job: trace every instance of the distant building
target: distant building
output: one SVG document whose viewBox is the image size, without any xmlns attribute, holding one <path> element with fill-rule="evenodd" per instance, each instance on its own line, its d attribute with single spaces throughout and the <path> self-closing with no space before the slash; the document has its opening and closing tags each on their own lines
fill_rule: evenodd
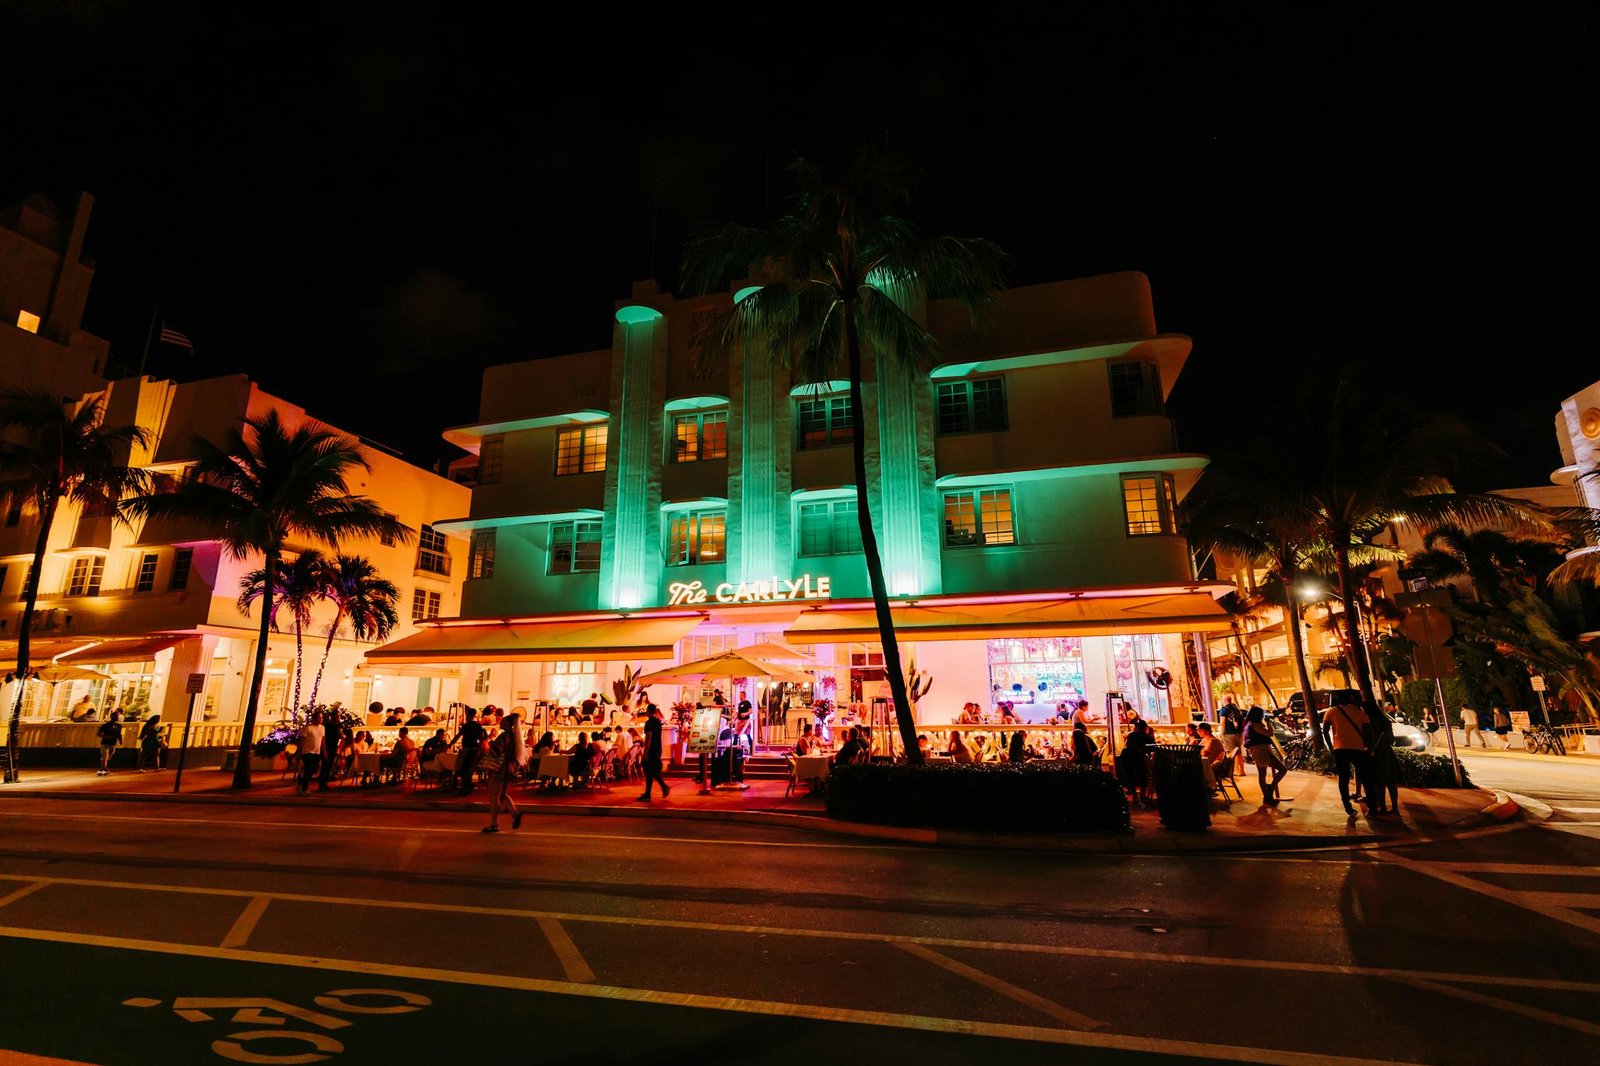
<svg viewBox="0 0 1600 1066">
<path fill-rule="evenodd" d="M 40 388 L 69 399 L 104 387 L 109 344 L 80 328 L 94 273 L 93 263 L 83 255 L 83 244 L 93 203 L 91 194 L 80 193 L 70 214 L 65 213 L 49 198 L 40 194 L 0 211 L 0 386 Z"/>
<path fill-rule="evenodd" d="M 1005 700 L 1036 723 L 1053 714 L 1057 700 L 1087 698 L 1101 712 L 1114 691 L 1151 721 L 1183 720 L 1203 699 L 1189 682 L 1183 636 L 1227 625 L 1209 587 L 1196 579 L 1176 508 L 1208 460 L 1179 448 L 1164 403 L 1190 352 L 1189 338 L 1158 332 L 1147 278 L 1123 273 L 1007 290 L 988 331 L 976 334 L 962 309 L 946 301 L 911 310 L 941 340 L 941 364 L 917 370 L 868 354 L 865 378 L 866 426 L 852 425 L 847 382 L 797 383 L 771 361 L 746 353 L 713 363 L 697 347 L 697 330 L 752 289 L 681 300 L 642 282 L 616 309 L 608 348 L 490 368 L 484 375 L 480 421 L 444 434 L 477 456 L 451 472 L 473 483 L 470 511 L 436 528 L 472 536 L 461 622 L 444 622 L 370 652 L 368 662 L 467 675 L 476 703 L 575 703 L 632 665 L 660 666 L 776 639 L 806 647 L 822 662 L 812 688 L 744 686 L 753 703 L 797 708 L 797 714 L 767 713 L 758 739 L 780 744 L 820 696 L 863 718 L 888 694 L 857 522 L 851 440 L 865 434 L 870 498 L 903 655 L 937 680 L 917 710 L 922 723 L 951 723 L 968 701 L 993 714 Z"/>
<path fill-rule="evenodd" d="M 243 615 L 236 605 L 243 573 L 261 567 L 261 558 L 232 559 L 206 531 L 166 519 L 124 525 L 64 503 L 50 534 L 33 628 L 32 666 L 78 665 L 103 677 L 28 685 L 23 716 L 32 723 L 59 720 L 85 694 L 102 716 L 110 706 L 181 722 L 189 703 L 184 681 L 193 673 L 206 678 L 195 721 L 220 726 L 241 721 L 250 681 L 261 607 Z M 469 489 L 371 446 L 362 446 L 371 472 L 356 471 L 349 485 L 422 534 L 420 543 L 360 541 L 340 545 L 344 553 L 366 556 L 400 589 L 398 636 L 413 632 L 418 621 L 458 614 L 466 545 L 436 532 L 437 521 L 465 511 Z M 220 443 L 250 419 L 275 410 L 290 428 L 312 420 L 305 410 L 264 392 L 241 374 L 187 383 L 142 378 L 119 381 L 106 388 L 108 425 L 137 424 L 150 430 L 153 440 L 132 459 L 172 485 L 195 459 L 194 437 Z M 400 671 L 370 672 L 358 669 L 365 647 L 352 639 L 347 628 L 335 640 L 318 701 L 364 708 L 372 699 L 409 708 L 432 705 L 442 712 L 456 697 L 454 685 Z M 32 512 L 6 499 L 0 523 L 0 656 L 14 659 L 25 584 L 38 529 Z M 292 703 L 294 641 L 289 623 L 271 637 L 260 709 L 261 722 L 271 723 Z M 308 698 L 334 609 L 324 603 L 304 635 L 307 670 L 302 698 Z"/>
</svg>

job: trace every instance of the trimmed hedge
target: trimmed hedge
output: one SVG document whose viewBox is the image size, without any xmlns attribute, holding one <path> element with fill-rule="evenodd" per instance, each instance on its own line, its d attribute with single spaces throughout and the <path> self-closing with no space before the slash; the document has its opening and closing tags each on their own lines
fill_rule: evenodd
<svg viewBox="0 0 1600 1066">
<path fill-rule="evenodd" d="M 1449 757 L 1416 752 L 1403 749 L 1395 749 L 1394 753 L 1401 771 L 1399 785 L 1406 787 L 1429 788 L 1457 788 Z M 1337 772 L 1332 755 L 1324 751 L 1310 755 L 1303 769 L 1332 777 Z M 1467 767 L 1462 765 L 1463 787 L 1473 787 Z"/>
<path fill-rule="evenodd" d="M 941 764 L 917 767 L 901 764 L 856 764 L 832 767 L 827 784 L 827 809 L 831 818 L 881 824 L 981 830 L 991 832 L 1089 832 L 1131 829 L 1128 799 L 1114 777 L 1097 769 L 1038 761 L 1025 763 Z"/>
</svg>

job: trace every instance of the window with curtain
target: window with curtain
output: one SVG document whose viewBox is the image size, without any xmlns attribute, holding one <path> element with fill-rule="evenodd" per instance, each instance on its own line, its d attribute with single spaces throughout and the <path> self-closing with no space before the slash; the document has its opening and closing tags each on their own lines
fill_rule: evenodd
<svg viewBox="0 0 1600 1066">
<path fill-rule="evenodd" d="M 668 515 L 668 547 L 666 563 L 671 566 L 725 561 L 726 511 L 720 510 L 677 511 Z"/>
<path fill-rule="evenodd" d="M 798 506 L 798 554 L 802 556 L 823 556 L 862 552 L 857 513 L 857 502 L 854 496 L 834 499 L 803 503 Z"/>
</svg>

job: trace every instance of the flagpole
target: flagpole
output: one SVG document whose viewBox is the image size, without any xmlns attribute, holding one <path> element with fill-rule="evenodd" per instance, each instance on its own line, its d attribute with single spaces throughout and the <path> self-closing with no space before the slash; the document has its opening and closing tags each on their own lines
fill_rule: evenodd
<svg viewBox="0 0 1600 1066">
<path fill-rule="evenodd" d="M 144 341 L 144 345 L 138 370 L 138 377 L 143 377 L 146 367 L 151 338 L 159 315 L 159 305 L 153 307 L 150 323 Z"/>
</svg>

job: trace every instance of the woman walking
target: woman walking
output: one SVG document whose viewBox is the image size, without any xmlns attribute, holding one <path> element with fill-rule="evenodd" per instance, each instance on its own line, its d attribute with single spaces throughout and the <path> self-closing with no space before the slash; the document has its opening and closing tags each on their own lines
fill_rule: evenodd
<svg viewBox="0 0 1600 1066">
<path fill-rule="evenodd" d="M 491 743 L 484 761 L 490 769 L 488 776 L 490 823 L 481 831 L 487 833 L 498 832 L 498 821 L 502 808 L 510 812 L 513 829 L 519 829 L 523 817 L 509 793 L 509 785 L 512 775 L 521 770 L 527 760 L 527 749 L 521 732 L 519 716 L 514 713 L 501 718 L 501 732 Z"/>
<path fill-rule="evenodd" d="M 140 772 L 145 772 L 147 762 L 153 764 L 154 771 L 162 769 L 160 753 L 162 744 L 159 713 L 150 717 L 142 727 L 138 738 L 140 747 L 139 768 Z"/>
<path fill-rule="evenodd" d="M 1264 722 L 1264 711 L 1258 706 L 1252 706 L 1249 710 L 1244 729 L 1242 743 L 1251 762 L 1256 766 L 1264 803 L 1268 806 L 1279 806 L 1278 786 L 1288 770 L 1279 756 L 1272 731 Z M 1269 767 L 1273 772 L 1272 780 L 1268 781 Z"/>
</svg>

